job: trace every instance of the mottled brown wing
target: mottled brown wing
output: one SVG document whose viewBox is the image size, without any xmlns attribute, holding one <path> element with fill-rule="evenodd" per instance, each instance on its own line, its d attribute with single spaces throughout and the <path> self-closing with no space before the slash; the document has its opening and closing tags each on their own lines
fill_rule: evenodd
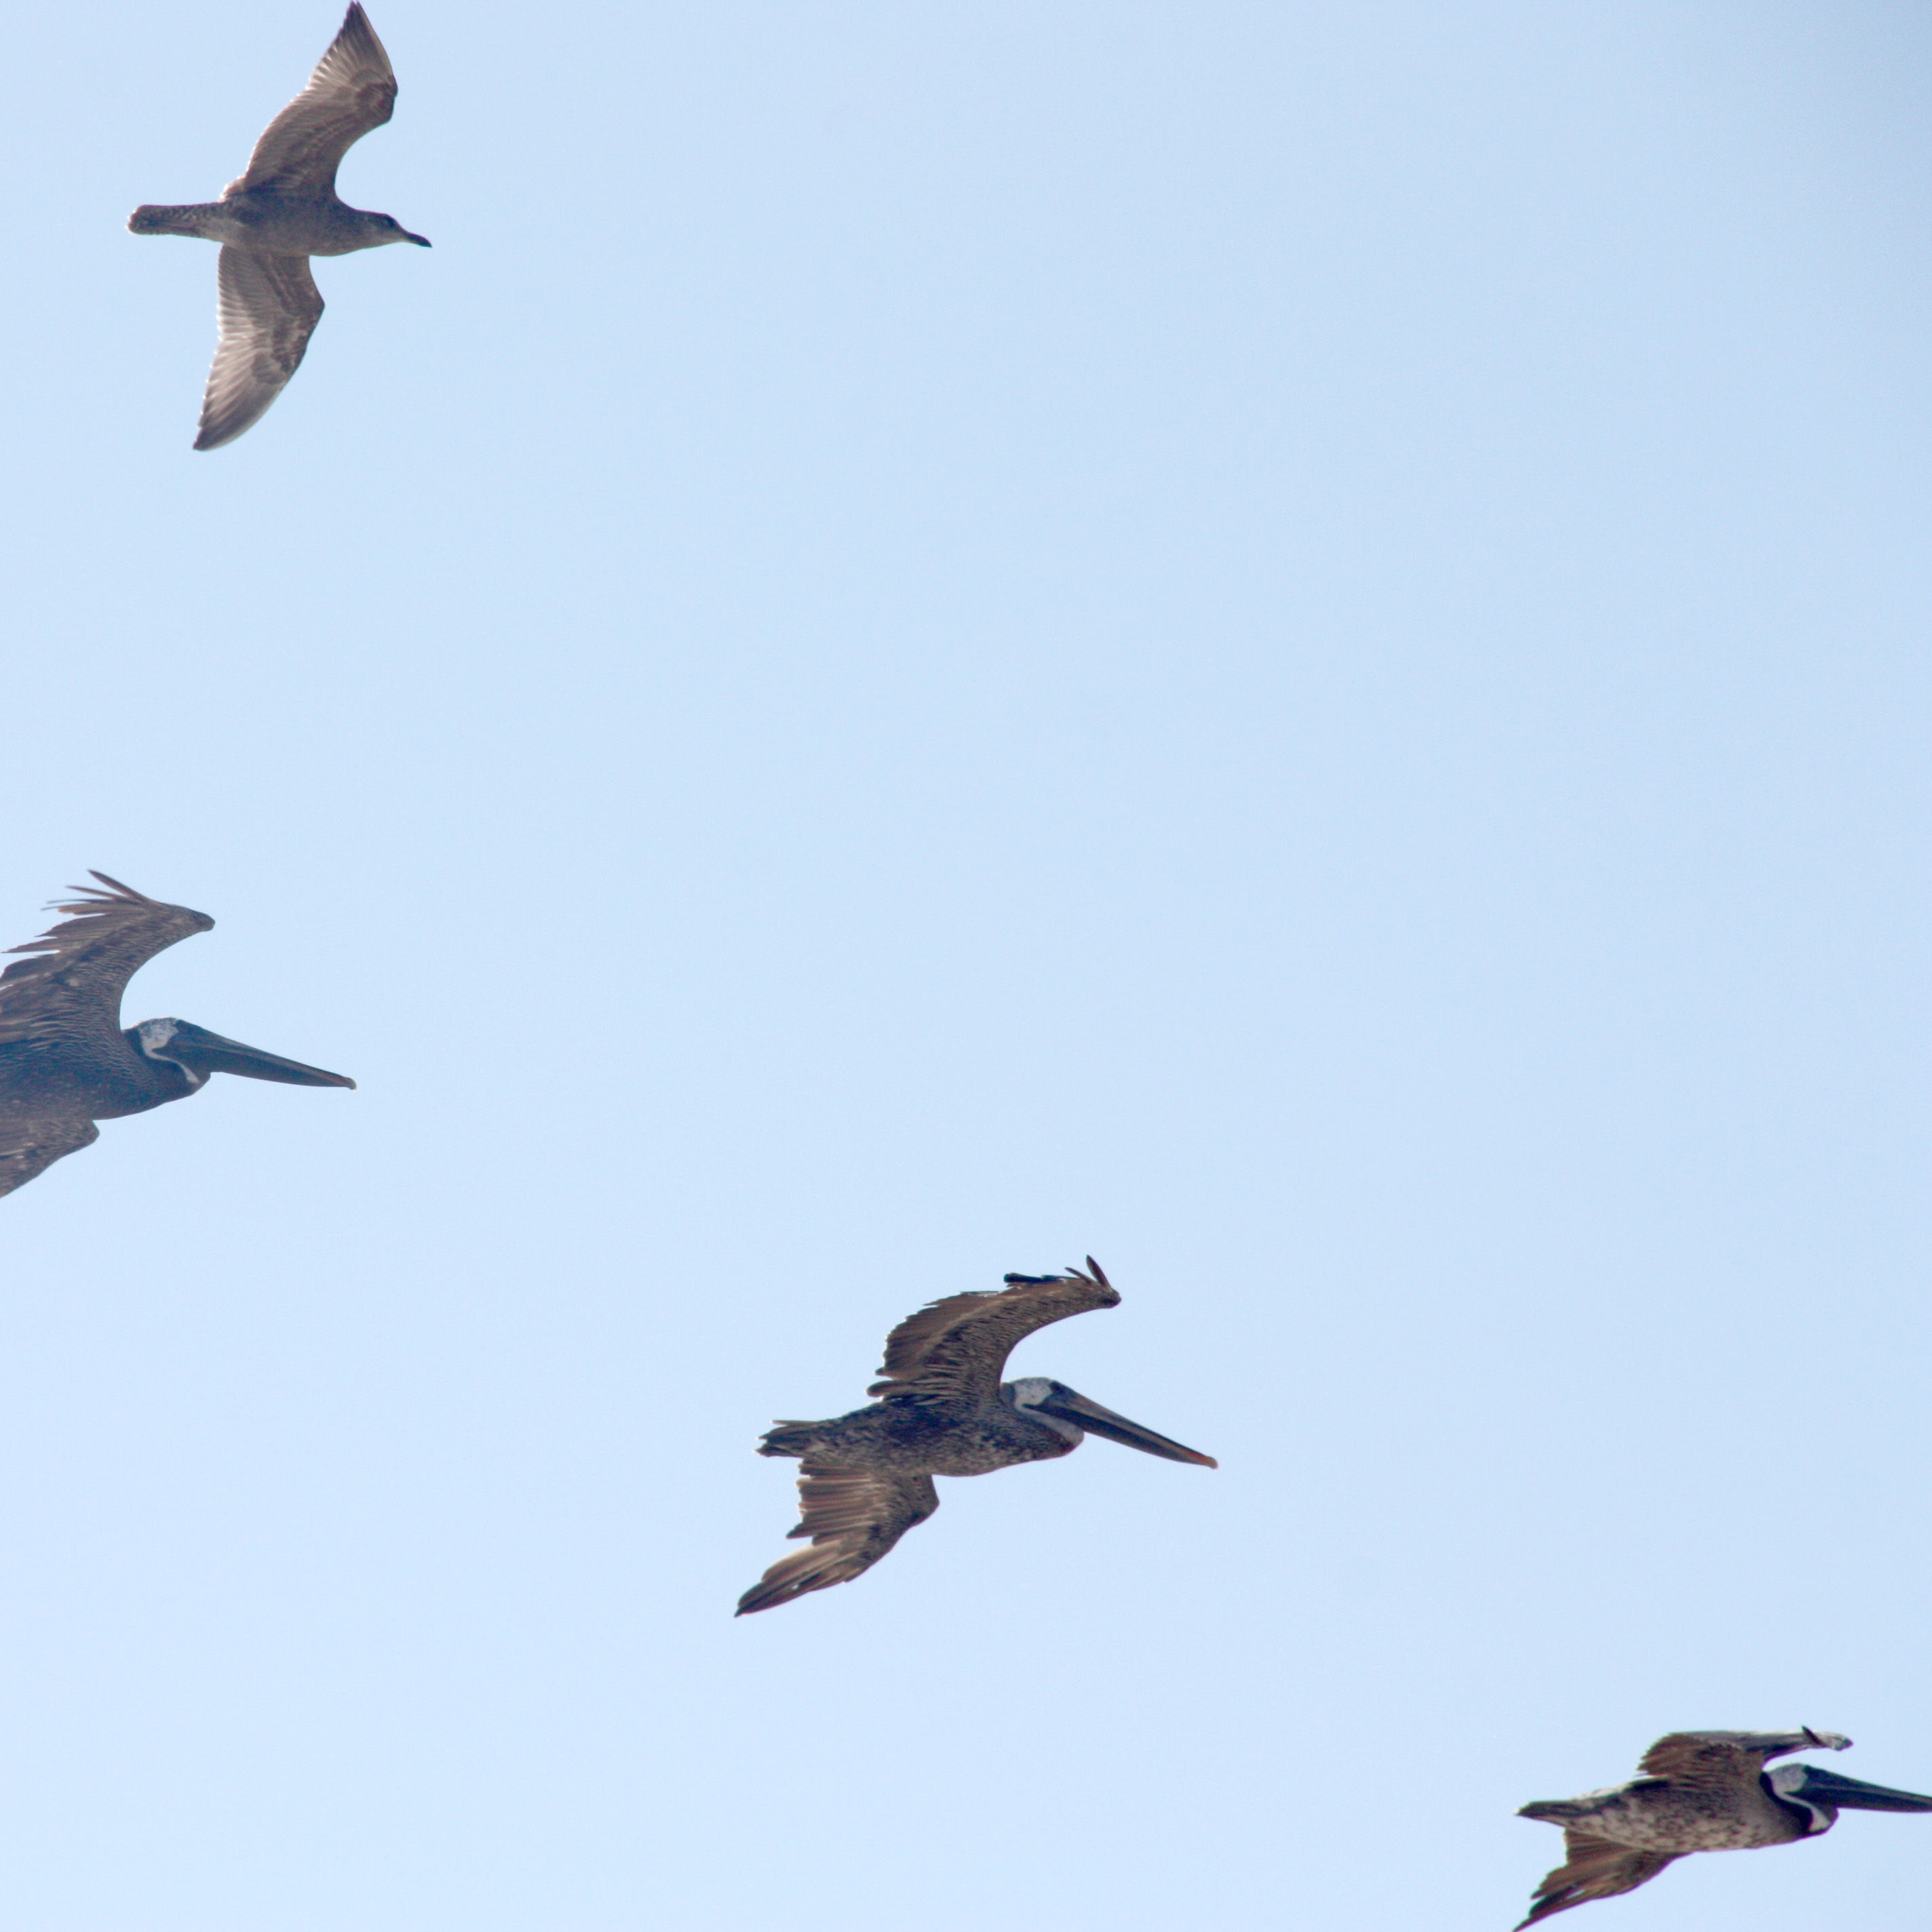
<svg viewBox="0 0 1932 1932">
<path fill-rule="evenodd" d="M 806 1461 L 800 1478 L 801 1522 L 790 1536 L 812 1538 L 812 1546 L 780 1560 L 739 1600 L 737 1615 L 776 1607 L 804 1594 L 853 1580 L 886 1555 L 906 1531 L 934 1514 L 939 1504 L 931 1477 L 826 1466 Z"/>
<path fill-rule="evenodd" d="M 1532 1909 L 1514 1932 L 1580 1904 L 1627 1892 L 1652 1880 L 1679 1855 L 1650 1852 L 1573 1829 L 1565 1831 L 1566 1863 L 1549 1873 L 1534 1892 Z"/>
<path fill-rule="evenodd" d="M 889 1400 L 911 1402 L 990 1401 L 997 1392 L 1007 1357 L 1019 1341 L 1040 1328 L 1086 1311 L 1117 1306 L 1120 1298 L 1090 1256 L 1086 1271 L 1046 1277 L 1010 1276 L 1003 1291 L 960 1294 L 935 1301 L 901 1323 L 889 1336 L 880 1376 L 867 1393 Z"/>
<path fill-rule="evenodd" d="M 19 1121 L 0 1119 L 0 1196 L 5 1196 L 34 1179 L 58 1159 L 92 1144 L 99 1138 L 99 1131 L 91 1121 L 70 1119 Z"/>
<path fill-rule="evenodd" d="M 304 90 L 277 116 L 258 140 L 245 172 L 224 190 L 224 197 L 263 187 L 326 196 L 334 192 L 336 172 L 344 153 L 358 139 L 392 118 L 398 86 L 388 58 L 361 4 L 350 6 L 343 27 L 319 63 Z"/>
<path fill-rule="evenodd" d="M 224 244 L 218 256 L 218 340 L 206 390 L 195 448 L 206 452 L 231 442 L 254 425 L 278 398 L 298 366 L 325 307 L 305 258 L 260 254 Z"/>
<path fill-rule="evenodd" d="M 1709 1785 L 1733 1789 L 1754 1780 L 1768 1758 L 1792 1751 L 1821 1748 L 1842 1748 L 1844 1742 L 1832 1733 L 1708 1731 L 1670 1734 L 1652 1744 L 1639 1766 L 1645 1774 L 1689 1785 Z"/>
<path fill-rule="evenodd" d="M 40 938 L 10 950 L 34 956 L 17 961 L 0 974 L 0 1046 L 86 1030 L 103 1024 L 118 1031 L 121 998 L 128 982 L 139 968 L 160 951 L 214 925 L 209 916 L 183 907 L 155 902 L 98 872 L 92 873 L 108 890 L 70 888 L 84 896 L 53 909 L 72 916 Z"/>
</svg>

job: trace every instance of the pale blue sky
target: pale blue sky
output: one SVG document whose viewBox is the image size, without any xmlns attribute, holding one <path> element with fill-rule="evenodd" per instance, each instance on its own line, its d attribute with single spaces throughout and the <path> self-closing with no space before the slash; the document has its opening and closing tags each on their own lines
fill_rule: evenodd
<svg viewBox="0 0 1932 1932">
<path fill-rule="evenodd" d="M 1118 1932 L 1504 1932 L 1561 1844 L 1514 1807 L 1616 1780 L 1670 1727 L 1820 1726 L 1852 1735 L 1852 1775 L 1932 1790 L 1925 1267 L 1928 23 L 1918 8 L 1850 0 L 1226 0 L 525 7 L 371 0 L 402 82 L 397 118 L 351 154 L 344 190 L 434 241 L 319 266 L 329 310 L 287 394 L 231 449 L 189 451 L 213 330 L 213 249 L 124 232 L 135 203 L 214 196 L 334 32 L 338 0 L 74 4 L 22 19 L 1 87 L 20 299 L 0 316 L 14 380 L 0 519 L 10 618 L 0 941 L 38 932 L 43 899 L 94 865 L 220 921 L 141 975 L 127 1018 L 174 1013 L 358 1078 L 352 1095 L 242 1083 L 118 1125 L 0 1209 L 0 1916 L 12 1932 L 840 1932 L 854 1923 Z M 770 1419 L 853 1406 L 892 1324 L 922 1300 L 1095 1253 L 1126 1298 L 1015 1358 L 1222 1459 L 1210 1473 L 1091 1443 L 1066 1462 L 943 1486 L 940 1514 L 859 1584 L 734 1624 L 736 1595 L 787 1546 L 791 1472 L 752 1453 Z M 1932 1881 L 1932 1820 L 1853 1814 L 1816 1844 L 1684 1864 L 1578 1932 L 1921 1932 Z"/>
</svg>

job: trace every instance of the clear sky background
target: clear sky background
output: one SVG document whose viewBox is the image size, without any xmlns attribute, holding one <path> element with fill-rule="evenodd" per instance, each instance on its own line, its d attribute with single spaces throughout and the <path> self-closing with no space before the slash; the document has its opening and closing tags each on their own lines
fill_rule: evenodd
<svg viewBox="0 0 1932 1932">
<path fill-rule="evenodd" d="M 74 4 L 22 16 L 0 86 L 17 298 L 4 311 L 12 460 L 0 476 L 8 632 L 0 939 L 92 865 L 220 922 L 142 974 L 124 1017 L 173 1014 L 358 1078 L 354 1094 L 234 1082 L 104 1135 L 0 1208 L 0 1916 L 13 1932 L 838 1932 L 854 1923 L 1133 1932 L 1504 1932 L 1561 1845 L 1514 1807 L 1616 1781 L 1670 1728 L 1833 1726 L 1857 1738 L 1852 1775 L 1932 1791 L 1926 1220 L 1928 20 L 1876 0 L 973 0 L 973 4 L 375 3 L 402 94 L 342 186 L 434 242 L 318 265 L 329 312 L 283 400 L 232 448 L 189 450 L 213 332 L 213 248 L 124 232 L 136 202 L 213 197 L 334 33 L 338 0 Z M 922 1301 L 1093 1252 L 1125 1300 L 1030 1340 L 1015 1358 L 1222 1459 L 1210 1472 L 1091 1442 L 1067 1462 L 943 1485 L 940 1514 L 859 1583 L 734 1624 L 735 1597 L 789 1546 L 792 1468 L 752 1453 L 768 1421 L 854 1406 L 892 1324 Z M 1688 1862 L 1567 1928 L 1922 1931 L 1932 1894 L 1932 1819 L 1852 1814 L 1813 1844 Z"/>
</svg>

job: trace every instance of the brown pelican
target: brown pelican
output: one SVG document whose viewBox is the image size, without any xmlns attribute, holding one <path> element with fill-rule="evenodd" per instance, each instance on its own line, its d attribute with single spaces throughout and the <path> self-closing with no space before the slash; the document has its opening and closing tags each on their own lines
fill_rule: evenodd
<svg viewBox="0 0 1932 1932">
<path fill-rule="evenodd" d="M 206 914 L 154 901 L 96 871 L 104 891 L 72 886 L 82 898 L 52 908 L 73 916 L 13 952 L 35 956 L 9 965 L 0 976 L 0 1196 L 26 1184 L 54 1162 L 98 1139 L 94 1120 L 139 1113 L 198 1091 L 217 1071 L 290 1084 L 353 1088 L 353 1080 L 244 1046 L 182 1019 L 157 1018 L 122 1030 L 118 1012 L 123 989 L 135 971 L 159 952 L 214 924 Z"/>
<path fill-rule="evenodd" d="M 1215 1468 L 1215 1460 L 1130 1421 L 1052 1378 L 1035 1376 L 1002 1384 L 999 1377 L 1012 1348 L 1034 1330 L 1082 1312 L 1117 1306 L 1120 1298 L 1090 1256 L 1085 1271 L 1038 1277 L 1008 1274 L 1003 1291 L 961 1293 L 933 1302 L 900 1324 L 888 1337 L 880 1379 L 867 1393 L 883 1399 L 842 1417 L 820 1421 L 781 1421 L 764 1436 L 758 1454 L 801 1457 L 801 1522 L 790 1535 L 812 1539 L 811 1546 L 777 1562 L 739 1600 L 738 1615 L 764 1610 L 856 1577 L 885 1556 L 907 1530 L 932 1515 L 939 1506 L 932 1475 L 966 1476 L 1070 1454 L 1089 1432 L 1168 1459 Z"/>
<path fill-rule="evenodd" d="M 213 204 L 142 206 L 128 219 L 134 233 L 193 236 L 220 244 L 218 267 L 219 334 L 194 448 L 211 450 L 238 438 L 267 411 L 297 368 L 325 307 L 309 267 L 309 257 L 336 256 L 401 242 L 431 245 L 386 214 L 350 208 L 336 194 L 336 172 L 350 146 L 392 118 L 398 86 L 387 54 L 361 4 L 354 3 L 304 91 L 274 118 L 258 140 L 246 170 Z"/>
<path fill-rule="evenodd" d="M 1708 1730 L 1670 1734 L 1652 1745 L 1641 1762 L 1638 1780 L 1569 1800 L 1531 1803 L 1518 1814 L 1565 1827 L 1567 1862 L 1545 1877 L 1533 1896 L 1533 1908 L 1516 1930 L 1586 1902 L 1630 1891 L 1652 1879 L 1678 1857 L 1696 1852 L 1768 1846 L 1820 1834 L 1832 1828 L 1840 1809 L 1932 1812 L 1932 1798 L 1868 1784 L 1805 1763 L 1764 1769 L 1768 1758 L 1805 1750 L 1850 1748 L 1849 1738 L 1806 1729 L 1790 1734 Z"/>
</svg>

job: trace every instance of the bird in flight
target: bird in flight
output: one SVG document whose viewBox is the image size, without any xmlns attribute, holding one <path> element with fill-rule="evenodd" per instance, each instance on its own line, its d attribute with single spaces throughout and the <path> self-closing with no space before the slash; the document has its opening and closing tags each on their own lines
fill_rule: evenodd
<svg viewBox="0 0 1932 1932">
<path fill-rule="evenodd" d="M 901 1323 L 888 1337 L 880 1379 L 867 1393 L 883 1399 L 837 1419 L 778 1423 L 762 1438 L 760 1454 L 801 1458 L 801 1522 L 790 1534 L 811 1539 L 810 1546 L 777 1562 L 739 1601 L 738 1615 L 762 1611 L 855 1578 L 888 1553 L 906 1531 L 932 1516 L 939 1505 L 933 1475 L 965 1476 L 1070 1454 L 1090 1432 L 1169 1460 L 1215 1468 L 1215 1460 L 1132 1422 L 1054 1380 L 1039 1376 L 1003 1383 L 1000 1378 L 1008 1355 L 1022 1339 L 1041 1327 L 1087 1311 L 1117 1306 L 1120 1298 L 1090 1256 L 1086 1270 L 1040 1277 L 1008 1274 L 1000 1292 L 960 1293 L 934 1302 Z"/>
<path fill-rule="evenodd" d="M 187 937 L 210 929 L 215 922 L 204 913 L 152 900 L 98 872 L 92 874 L 106 890 L 71 887 L 83 897 L 55 908 L 72 916 L 38 939 L 10 950 L 26 955 L 0 973 L 0 1196 L 25 1185 L 58 1160 L 98 1140 L 96 1120 L 140 1113 L 199 1091 L 217 1071 L 286 1084 L 353 1088 L 352 1079 L 242 1045 L 188 1022 L 164 1017 L 122 1029 L 118 1010 L 126 983 L 148 959 Z"/>
<path fill-rule="evenodd" d="M 1807 1728 L 1792 1734 L 1706 1730 L 1670 1734 L 1652 1745 L 1641 1762 L 1640 1778 L 1572 1799 L 1527 1804 L 1518 1814 L 1564 1828 L 1567 1861 L 1544 1878 L 1534 1894 L 1532 1911 L 1516 1931 L 1581 1904 L 1630 1891 L 1654 1878 L 1678 1857 L 1695 1852 L 1766 1847 L 1814 1837 L 1831 1829 L 1840 1809 L 1932 1812 L 1932 1798 L 1863 1783 L 1808 1763 L 1764 1768 L 1770 1758 L 1800 1751 L 1850 1748 L 1849 1738 Z"/>
<path fill-rule="evenodd" d="M 245 171 L 212 204 L 141 206 L 127 224 L 134 233 L 183 235 L 217 241 L 219 335 L 194 448 L 208 451 L 236 440 L 261 418 L 296 370 L 324 308 L 308 258 L 338 255 L 398 242 L 431 245 L 386 214 L 351 208 L 335 193 L 336 170 L 350 145 L 392 118 L 398 88 L 389 60 L 361 4 L 354 4 L 304 91 L 277 116 L 258 140 Z"/>
</svg>

